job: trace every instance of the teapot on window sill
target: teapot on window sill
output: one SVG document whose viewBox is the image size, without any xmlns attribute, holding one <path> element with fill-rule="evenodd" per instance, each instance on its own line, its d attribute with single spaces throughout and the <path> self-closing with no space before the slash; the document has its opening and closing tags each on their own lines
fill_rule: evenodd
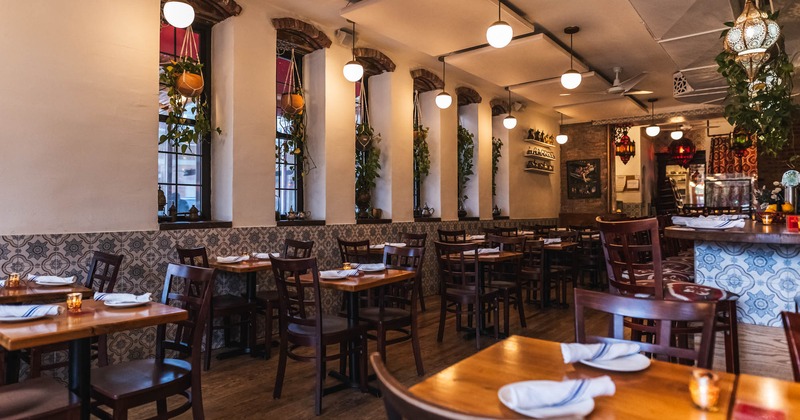
<svg viewBox="0 0 800 420">
<path fill-rule="evenodd" d="M 295 220 L 297 217 L 297 215 L 293 208 L 294 207 L 290 207 L 289 211 L 287 214 L 287 219 L 290 220 Z"/>
<path fill-rule="evenodd" d="M 421 212 L 421 216 L 424 217 L 432 217 L 435 211 L 435 209 L 431 207 L 429 207 L 426 202 Z"/>
</svg>

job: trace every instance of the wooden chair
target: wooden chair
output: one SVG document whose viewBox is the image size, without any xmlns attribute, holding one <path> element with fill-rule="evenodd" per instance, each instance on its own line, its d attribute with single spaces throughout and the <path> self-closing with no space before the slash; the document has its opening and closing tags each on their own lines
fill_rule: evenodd
<svg viewBox="0 0 800 420">
<path fill-rule="evenodd" d="M 437 229 L 438 236 L 440 242 L 447 243 L 463 243 L 467 242 L 466 230 L 449 230 Z"/>
<path fill-rule="evenodd" d="M 112 408 L 114 420 L 127 418 L 127 409 L 156 401 L 157 412 L 160 418 L 173 417 L 191 409 L 194 420 L 204 419 L 201 382 L 201 360 L 200 351 L 205 323 L 209 322 L 215 270 L 178 264 L 168 264 L 161 300 L 162 304 L 181 307 L 189 312 L 188 319 L 171 325 L 163 324 L 156 326 L 156 359 L 134 360 L 91 370 L 91 395 L 94 401 L 91 413 L 101 418 L 112 418 L 101 406 Z M 187 402 L 176 408 L 168 411 L 167 398 L 176 395 L 185 397 Z M 181 358 L 165 358 L 168 350 L 177 353 Z"/>
<path fill-rule="evenodd" d="M 80 420 L 80 399 L 63 385 L 51 378 L 34 378 L 23 382 L 0 387 L 0 418 L 5 419 L 72 420 Z"/>
<path fill-rule="evenodd" d="M 259 313 L 265 315 L 265 359 L 269 359 L 271 356 L 272 338 L 274 334 L 273 325 L 275 320 L 279 319 L 278 311 L 279 307 L 279 297 L 277 289 L 273 290 L 265 290 L 257 292 L 255 300 L 256 301 Z M 310 258 L 314 245 L 314 241 L 300 241 L 287 238 L 285 241 L 282 256 L 289 259 L 306 258 Z"/>
<path fill-rule="evenodd" d="M 792 365 L 793 377 L 795 382 L 800 382 L 800 314 L 794 312 L 782 311 L 781 315 L 786 336 Z"/>
<path fill-rule="evenodd" d="M 108 293 L 113 292 L 124 255 L 114 255 L 94 250 L 86 279 L 83 283 L 83 286 L 102 293 Z M 30 378 L 38 378 L 43 370 L 51 370 L 68 366 L 66 361 L 43 364 L 43 360 L 46 354 L 58 351 L 68 351 L 68 343 L 59 343 L 51 345 L 31 348 L 21 357 L 30 365 Z M 101 335 L 92 339 L 92 359 L 97 359 L 99 366 L 108 366 L 107 335 Z"/>
<path fill-rule="evenodd" d="M 599 227 L 610 291 L 617 294 L 663 300 L 710 301 L 716 303 L 717 315 L 714 330 L 724 332 L 726 369 L 730 373 L 739 374 L 738 323 L 736 313 L 736 301 L 739 295 L 711 287 L 683 281 L 668 280 L 665 276 L 659 239 L 658 222 L 656 218 L 608 222 L 597 218 Z M 646 322 L 639 320 L 627 324 L 633 331 L 633 337 L 642 333 L 649 334 L 653 332 Z M 687 335 L 698 331 L 687 326 L 681 339 L 685 339 Z"/>
<path fill-rule="evenodd" d="M 534 298 L 538 291 L 538 300 L 540 309 L 544 309 L 545 301 L 545 295 L 549 297 L 554 286 L 544 274 L 544 244 L 543 240 L 526 240 L 523 258 L 521 262 L 520 276 L 521 286 L 526 292 L 526 302 L 534 302 Z"/>
<path fill-rule="evenodd" d="M 577 269 L 577 283 L 584 284 L 583 280 L 584 274 L 588 273 L 590 280 L 590 286 L 594 288 L 601 288 L 600 275 L 604 270 L 605 266 L 603 258 L 602 245 L 599 236 L 599 231 L 595 230 L 578 231 L 578 241 L 579 245 L 575 253 Z"/>
<path fill-rule="evenodd" d="M 482 308 L 493 312 L 495 323 L 495 338 L 499 338 L 499 310 L 498 306 L 499 292 L 495 289 L 483 286 L 479 282 L 479 265 L 476 260 L 476 256 L 464 255 L 466 251 L 477 252 L 478 245 L 470 243 L 459 244 L 439 242 L 435 242 L 437 262 L 439 267 L 441 304 L 439 325 L 437 341 L 441 342 L 443 338 L 445 320 L 447 312 L 456 313 L 456 331 L 462 331 L 461 322 L 463 307 L 467 306 L 476 320 L 476 346 L 480 350 L 481 320 Z"/>
<path fill-rule="evenodd" d="M 642 299 L 580 289 L 575 288 L 574 294 L 576 341 L 580 343 L 615 342 L 631 342 L 624 339 L 623 317 L 655 320 L 654 343 L 636 342 L 643 352 L 678 360 L 692 360 L 698 368 L 712 369 L 716 304 L 712 302 L 685 302 Z M 586 308 L 611 314 L 613 315 L 609 330 L 610 337 L 586 336 L 584 312 Z M 689 323 L 701 323 L 699 344 L 694 347 L 677 347 L 673 345 L 675 332 L 672 325 L 676 322 Z"/>
<path fill-rule="evenodd" d="M 257 302 L 248 302 L 247 298 L 229 294 L 212 296 L 209 320 L 206 324 L 204 370 L 209 370 L 211 366 L 211 355 L 213 347 L 213 340 L 214 330 L 223 330 L 225 347 L 232 346 L 231 330 L 238 326 L 240 330 L 240 341 L 248 340 L 251 346 L 255 344 L 255 316 L 257 312 Z M 178 257 L 181 264 L 205 268 L 209 268 L 207 252 L 205 246 L 196 248 L 177 248 Z M 223 325 L 215 326 L 213 320 L 217 318 L 223 318 Z M 239 322 L 231 323 L 231 316 L 239 316 Z"/>
<path fill-rule="evenodd" d="M 513 304 L 517 309 L 521 328 L 527 328 L 523 302 L 521 270 L 523 257 L 520 258 L 491 265 L 489 272 L 489 279 L 488 286 L 500 292 L 500 299 L 504 304 L 503 316 L 504 320 L 503 333 L 508 336 L 509 330 L 509 314 L 510 308 Z M 501 251 L 507 251 L 524 253 L 526 238 L 523 236 L 506 236 L 488 235 L 487 240 L 492 248 L 499 247 Z"/>
<path fill-rule="evenodd" d="M 370 253 L 370 240 L 348 241 L 337 238 L 338 246 L 342 263 L 346 262 L 363 264 L 364 263 L 370 263 L 372 260 Z"/>
<path fill-rule="evenodd" d="M 348 343 L 357 342 L 349 356 L 359 358 L 359 363 L 361 383 L 359 384 L 362 391 L 367 390 L 367 345 L 366 324 L 360 322 L 350 327 L 346 318 L 323 314 L 318 268 L 316 258 L 292 259 L 276 258 L 272 257 L 272 268 L 280 298 L 281 333 L 279 362 L 273 394 L 274 399 L 280 398 L 285 374 L 287 357 L 300 361 L 314 361 L 316 366 L 315 414 L 320 416 L 326 370 L 326 362 L 343 358 L 348 351 Z M 341 353 L 333 355 L 327 355 L 327 346 L 339 344 Z M 313 354 L 294 352 L 298 347 L 309 347 L 313 349 Z M 310 272 L 312 281 L 301 281 L 300 273 Z"/>
<path fill-rule="evenodd" d="M 427 233 L 418 233 L 402 232 L 399 237 L 399 242 L 404 243 L 410 247 L 414 247 L 423 248 L 423 254 L 426 247 Z M 422 272 L 421 268 L 418 272 L 419 281 L 417 286 L 419 286 L 418 295 L 420 310 L 424 312 L 426 309 L 424 295 L 422 289 Z M 424 254 L 423 259 L 424 261 Z"/>
<path fill-rule="evenodd" d="M 369 360 L 378 378 L 388 420 L 410 419 L 421 420 L 485 420 L 485 417 L 478 417 L 453 411 L 447 408 L 422 400 L 410 393 L 406 387 L 391 375 L 385 366 L 379 353 L 371 353 Z"/>
<path fill-rule="evenodd" d="M 496 234 L 500 236 L 511 237 L 520 235 L 519 234 L 519 229 L 516 227 L 505 227 L 495 226 L 493 229 L 497 232 Z"/>
<path fill-rule="evenodd" d="M 416 276 L 404 284 L 394 284 L 385 286 L 380 289 L 378 295 L 378 306 L 361 309 L 360 318 L 368 324 L 368 330 L 375 330 L 378 350 L 385 363 L 386 357 L 386 346 L 411 340 L 418 376 L 424 375 L 419 339 L 417 307 L 416 303 L 419 286 L 420 277 Z M 418 274 L 421 269 L 424 248 L 385 246 L 383 261 L 387 268 L 414 272 Z M 400 332 L 400 335 L 387 340 L 388 331 Z"/>
<path fill-rule="evenodd" d="M 556 255 L 551 258 L 548 275 L 553 282 L 557 293 L 557 298 L 560 304 L 565 307 L 567 306 L 567 299 L 566 295 L 568 288 L 568 283 L 572 283 L 573 286 L 577 284 L 578 262 L 577 249 L 558 251 Z M 579 242 L 579 235 L 577 231 L 569 230 L 551 230 L 547 234 L 548 238 L 560 238 L 562 242 Z"/>
</svg>

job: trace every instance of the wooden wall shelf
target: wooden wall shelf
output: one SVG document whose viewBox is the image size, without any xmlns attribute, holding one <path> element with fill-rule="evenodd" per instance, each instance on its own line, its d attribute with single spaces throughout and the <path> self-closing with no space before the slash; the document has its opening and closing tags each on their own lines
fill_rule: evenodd
<svg viewBox="0 0 800 420">
<path fill-rule="evenodd" d="M 524 168 L 525 171 L 529 172 L 533 172 L 547 174 L 549 175 L 554 173 L 554 171 L 550 171 L 542 169 L 536 168 Z"/>
<path fill-rule="evenodd" d="M 553 148 L 556 146 L 554 145 L 553 145 L 539 141 L 532 139 L 525 138 L 524 141 L 530 143 L 537 145 Z"/>
</svg>

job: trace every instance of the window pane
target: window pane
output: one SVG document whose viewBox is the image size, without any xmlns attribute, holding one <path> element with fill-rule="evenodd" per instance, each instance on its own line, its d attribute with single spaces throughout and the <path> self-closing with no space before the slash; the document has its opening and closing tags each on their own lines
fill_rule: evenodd
<svg viewBox="0 0 800 420">
<path fill-rule="evenodd" d="M 200 156 L 196 156 L 178 155 L 178 184 L 191 184 L 200 185 L 202 166 L 202 161 Z"/>
<path fill-rule="evenodd" d="M 201 204 L 201 187 L 178 186 L 178 213 L 188 213 L 192 205 L 196 206 L 200 210 L 202 211 Z"/>
<path fill-rule="evenodd" d="M 174 161 L 175 163 L 174 155 L 169 154 L 159 153 L 158 158 L 158 183 L 176 183 L 175 174 L 175 168 Z"/>
</svg>

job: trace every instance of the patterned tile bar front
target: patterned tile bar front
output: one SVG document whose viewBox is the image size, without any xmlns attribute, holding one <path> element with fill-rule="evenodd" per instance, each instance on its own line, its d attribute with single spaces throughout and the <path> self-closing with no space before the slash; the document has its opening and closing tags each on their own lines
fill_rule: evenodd
<svg viewBox="0 0 800 420">
<path fill-rule="evenodd" d="M 700 241 L 695 242 L 695 270 L 697 283 L 724 289 L 738 294 L 737 312 L 740 323 L 781 327 L 780 311 L 795 311 L 795 298 L 800 292 L 800 246 L 794 245 L 764 244 Z"/>
</svg>

